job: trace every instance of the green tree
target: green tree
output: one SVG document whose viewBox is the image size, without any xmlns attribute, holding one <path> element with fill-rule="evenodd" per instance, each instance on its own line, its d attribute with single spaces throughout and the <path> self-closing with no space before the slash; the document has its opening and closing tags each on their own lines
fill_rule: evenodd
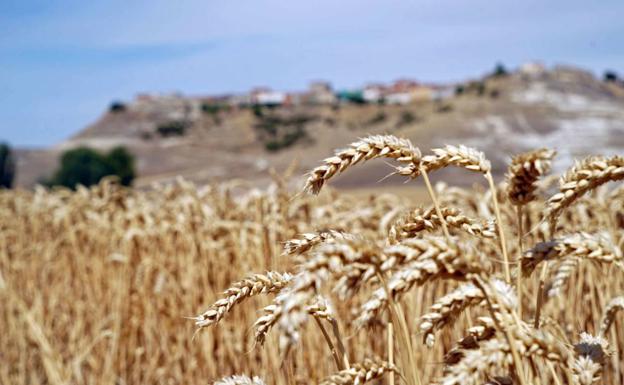
<svg viewBox="0 0 624 385">
<path fill-rule="evenodd" d="M 606 70 L 603 76 L 603 80 L 606 82 L 617 82 L 618 80 L 618 76 L 616 72 L 611 70 Z"/>
<path fill-rule="evenodd" d="M 505 76 L 509 73 L 503 63 L 500 62 L 496 64 L 493 74 L 496 77 Z"/>
<path fill-rule="evenodd" d="M 8 188 L 12 187 L 15 174 L 15 162 L 12 151 L 9 145 L 3 142 L 0 146 L 0 187 Z"/>
<path fill-rule="evenodd" d="M 129 186 L 135 177 L 135 166 L 134 157 L 128 152 L 126 148 L 119 146 L 111 150 L 106 156 L 106 161 L 112 169 L 114 174 L 118 176 L 122 185 Z"/>
<path fill-rule="evenodd" d="M 110 175 L 117 175 L 123 185 L 130 185 L 135 176 L 133 156 L 123 147 L 118 147 L 114 149 L 107 154 L 103 154 L 88 147 L 79 147 L 65 152 L 62 156 L 60 167 L 55 173 L 52 178 L 47 184 L 52 185 L 60 185 L 73 188 L 80 184 L 86 186 L 96 184 L 104 177 Z"/>
<path fill-rule="evenodd" d="M 126 106 L 123 102 L 117 101 L 113 101 L 115 102 L 112 102 L 109 108 L 109 111 L 113 113 L 122 112 L 126 111 L 127 107 Z"/>
</svg>

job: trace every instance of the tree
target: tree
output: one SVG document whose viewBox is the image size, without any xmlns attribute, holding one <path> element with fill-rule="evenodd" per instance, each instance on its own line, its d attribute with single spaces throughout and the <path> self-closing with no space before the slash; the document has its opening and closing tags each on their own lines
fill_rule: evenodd
<svg viewBox="0 0 624 385">
<path fill-rule="evenodd" d="M 113 101 L 115 102 L 112 102 L 109 108 L 109 111 L 113 113 L 126 111 L 127 107 L 126 106 L 123 102 L 117 101 Z"/>
<path fill-rule="evenodd" d="M 172 120 L 174 121 L 169 121 L 161 124 L 157 127 L 156 131 L 163 137 L 179 136 L 183 136 L 188 126 L 188 122 L 183 120 Z"/>
<path fill-rule="evenodd" d="M 106 156 L 106 160 L 112 169 L 114 174 L 118 176 L 122 185 L 129 186 L 135 177 L 135 172 L 134 157 L 128 152 L 126 148 L 119 146 L 111 150 Z"/>
<path fill-rule="evenodd" d="M 125 185 L 130 185 L 135 176 L 133 156 L 123 147 L 118 147 L 114 149 L 107 154 L 103 154 L 87 147 L 80 147 L 66 151 L 62 156 L 60 168 L 55 173 L 51 180 L 46 183 L 49 185 L 62 185 L 70 188 L 74 188 L 78 185 L 90 186 L 96 184 L 104 177 L 110 175 L 115 175 L 119 177 L 121 183 Z"/>
<path fill-rule="evenodd" d="M 504 65 L 504 64 L 499 62 L 496 66 L 493 73 L 493 76 L 498 77 L 505 76 L 509 73 Z"/>
<path fill-rule="evenodd" d="M 605 82 L 617 82 L 618 78 L 618 76 L 616 72 L 610 70 L 606 70 L 608 71 L 605 71 L 603 78 Z"/>
<path fill-rule="evenodd" d="M 3 142 L 0 146 L 0 187 L 8 188 L 12 187 L 15 174 L 15 162 L 12 151 L 9 145 Z"/>
</svg>

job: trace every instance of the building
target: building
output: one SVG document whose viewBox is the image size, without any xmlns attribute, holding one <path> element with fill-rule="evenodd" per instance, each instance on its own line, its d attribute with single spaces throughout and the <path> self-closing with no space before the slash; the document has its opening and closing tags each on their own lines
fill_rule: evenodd
<svg viewBox="0 0 624 385">
<path fill-rule="evenodd" d="M 278 91 L 274 91 L 268 88 L 264 87 L 260 87 L 254 89 L 250 92 L 252 104 L 267 105 L 281 105 L 285 103 L 287 98 L 286 93 Z"/>
<path fill-rule="evenodd" d="M 366 85 L 362 91 L 362 97 L 365 102 L 370 103 L 376 103 L 381 102 L 384 98 L 386 92 L 386 88 L 383 84 L 372 83 L 367 85 Z"/>
<path fill-rule="evenodd" d="M 536 77 L 541 75 L 545 73 L 546 72 L 546 68 L 543 63 L 539 62 L 528 62 L 521 65 L 519 71 L 521 74 L 530 77 Z"/>
<path fill-rule="evenodd" d="M 308 92 L 304 96 L 303 100 L 307 103 L 312 104 L 335 104 L 337 100 L 336 96 L 332 88 L 331 83 L 324 81 L 317 81 L 310 84 Z"/>
<path fill-rule="evenodd" d="M 431 87 L 431 100 L 438 101 L 449 99 L 455 95 L 455 85 L 443 85 L 441 86 L 437 86 Z"/>
<path fill-rule="evenodd" d="M 404 91 L 406 92 L 391 92 L 387 93 L 384 97 L 384 100 L 386 104 L 391 104 L 404 105 L 408 104 L 412 102 L 412 94 L 408 91 Z"/>
</svg>

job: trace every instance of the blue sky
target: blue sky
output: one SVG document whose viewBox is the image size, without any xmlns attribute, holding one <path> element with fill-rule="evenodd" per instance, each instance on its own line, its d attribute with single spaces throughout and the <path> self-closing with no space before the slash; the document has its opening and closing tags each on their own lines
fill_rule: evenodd
<svg viewBox="0 0 624 385">
<path fill-rule="evenodd" d="M 536 58 L 548 64 L 561 63 L 576 64 L 600 74 L 607 68 L 624 74 L 624 2 L 620 0 L 593 2 L 570 0 L 537 1 L 361 0 L 282 0 L 154 0 L 148 1 L 0 0 L 0 139 L 21 146 L 47 146 L 62 141 L 96 119 L 114 99 L 129 100 L 138 92 L 182 92 L 188 94 L 203 94 L 244 91 L 253 86 L 268 85 L 278 89 L 303 89 L 311 79 L 328 79 L 338 87 L 353 87 L 369 81 L 388 81 L 405 76 L 425 81 L 459 80 L 484 73 L 500 61 L 511 67 Z"/>
</svg>

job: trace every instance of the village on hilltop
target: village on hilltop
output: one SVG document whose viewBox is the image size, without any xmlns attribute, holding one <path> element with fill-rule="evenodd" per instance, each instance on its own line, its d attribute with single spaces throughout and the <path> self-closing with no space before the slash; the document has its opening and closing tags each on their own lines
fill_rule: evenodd
<svg viewBox="0 0 624 385">
<path fill-rule="evenodd" d="M 298 91 L 286 91 L 274 90 L 269 87 L 255 87 L 246 93 L 236 94 L 198 96 L 189 96 L 178 93 L 165 94 L 153 93 L 139 93 L 130 106 L 137 110 L 149 110 L 161 108 L 170 108 L 174 106 L 183 107 L 188 115 L 200 114 L 202 108 L 221 107 L 233 108 L 255 106 L 290 106 L 352 104 L 375 104 L 406 105 L 414 103 L 430 101 L 443 101 L 455 95 L 459 84 L 450 83 L 448 84 L 422 83 L 412 79 L 402 78 L 388 84 L 378 82 L 370 83 L 358 88 L 343 90 L 336 90 L 329 81 L 315 81 L 309 84 L 308 90 Z M 518 67 L 518 73 L 524 76 L 539 76 L 546 72 L 546 68 L 541 62 L 528 62 Z"/>
</svg>

